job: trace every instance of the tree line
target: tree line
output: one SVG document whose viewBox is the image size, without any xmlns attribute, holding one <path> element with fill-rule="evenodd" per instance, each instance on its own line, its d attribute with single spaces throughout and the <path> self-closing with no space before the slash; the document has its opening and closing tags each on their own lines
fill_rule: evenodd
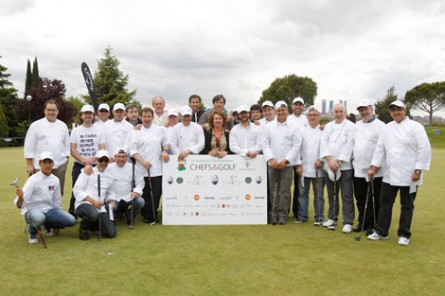
<svg viewBox="0 0 445 296">
<path fill-rule="evenodd" d="M 70 126 L 72 122 L 77 120 L 80 109 L 84 103 L 92 103 L 90 95 L 84 95 L 80 98 L 74 97 L 65 98 L 66 88 L 62 80 L 40 77 L 37 58 L 35 58 L 31 66 L 31 62 L 27 60 L 27 66 L 23 98 L 19 98 L 18 93 L 9 79 L 10 75 L 7 68 L 0 63 L 0 146 L 11 146 L 22 145 L 26 131 L 31 122 L 43 117 L 43 104 L 50 99 L 56 100 L 61 108 L 58 118 Z M 107 103 L 111 106 L 118 102 L 126 104 L 134 103 L 140 107 L 141 103 L 135 100 L 136 90 L 127 90 L 129 75 L 122 72 L 119 68 L 120 63 L 118 59 L 113 53 L 113 49 L 109 46 L 105 49 L 103 57 L 97 63 L 97 69 L 93 76 L 96 93 L 100 103 Z M 391 119 L 387 106 L 396 99 L 401 99 L 406 103 L 408 113 L 411 108 L 421 110 L 429 114 L 429 125 L 433 124 L 433 113 L 445 107 L 445 82 L 423 83 L 406 92 L 404 98 L 398 98 L 393 85 L 387 90 L 386 95 L 375 104 L 376 115 L 383 121 L 388 123 Z M 303 98 L 307 106 L 312 105 L 317 95 L 317 83 L 311 78 L 298 76 L 293 73 L 274 80 L 268 88 L 263 91 L 257 103 L 269 100 L 275 103 L 279 100 L 285 100 L 290 107 L 293 98 L 299 96 Z"/>
</svg>

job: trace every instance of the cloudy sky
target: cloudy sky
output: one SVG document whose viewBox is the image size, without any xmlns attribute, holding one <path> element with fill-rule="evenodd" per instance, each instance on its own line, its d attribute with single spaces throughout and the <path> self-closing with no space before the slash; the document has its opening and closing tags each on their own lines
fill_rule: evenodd
<svg viewBox="0 0 445 296">
<path fill-rule="evenodd" d="M 262 92 L 276 78 L 291 74 L 311 77 L 318 85 L 316 104 L 320 107 L 322 99 L 331 100 L 347 99 L 350 112 L 363 97 L 373 100 L 382 99 L 390 86 L 394 85 L 398 94 L 403 96 L 406 91 L 422 82 L 445 81 L 445 1 L 389 0 L 385 1 L 327 0 L 312 1 L 294 0 L 213 0 L 165 0 L 161 1 L 141 0 L 79 0 L 73 1 L 39 0 L 3 0 L 0 9 L 0 63 L 7 67 L 16 88 L 23 92 L 27 60 L 38 57 L 40 76 L 60 79 L 66 84 L 67 96 L 77 96 L 87 93 L 80 69 L 81 62 L 86 61 L 93 72 L 97 69 L 97 62 L 103 55 L 105 49 L 109 44 L 120 61 L 120 70 L 130 76 L 129 89 L 137 89 L 136 100 L 148 105 L 154 96 L 161 95 L 172 105 L 184 105 L 191 93 L 199 93 L 208 107 L 214 95 L 221 93 L 228 99 L 227 107 L 231 109 L 243 104 L 252 104 L 258 100 Z"/>
</svg>

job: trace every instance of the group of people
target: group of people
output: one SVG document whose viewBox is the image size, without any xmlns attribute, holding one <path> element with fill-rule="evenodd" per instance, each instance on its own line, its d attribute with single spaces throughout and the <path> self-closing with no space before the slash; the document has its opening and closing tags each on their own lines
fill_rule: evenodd
<svg viewBox="0 0 445 296">
<path fill-rule="evenodd" d="M 225 109 L 226 99 L 222 94 L 212 99 L 213 108 L 205 111 L 200 110 L 201 99 L 197 94 L 189 97 L 189 104 L 180 108 L 165 110 L 165 100 L 159 96 L 152 99 L 152 108 L 146 107 L 139 111 L 137 106 L 118 103 L 113 106 L 110 120 L 110 105 L 100 103 L 97 114 L 91 105 L 84 105 L 80 113 L 81 125 L 73 129 L 69 135 L 67 126 L 57 118 L 58 106 L 52 99 L 45 103 L 45 117 L 31 124 L 26 136 L 24 153 L 30 177 L 22 189 L 18 188 L 15 202 L 29 226 L 29 243 L 38 243 L 36 233 L 43 224 L 46 233 L 76 224 L 76 219 L 80 218 L 79 239 L 87 240 L 91 231 L 99 231 L 99 235 L 111 238 L 116 236 L 115 219 L 125 221 L 130 227 L 134 225 L 136 215 L 140 212 L 143 221 L 151 225 L 159 223 L 158 214 L 162 192 L 162 162 L 182 161 L 191 154 L 204 154 L 222 158 L 229 154 L 236 154 L 251 158 L 263 157 L 267 163 L 268 185 L 268 222 L 274 225 L 286 225 L 291 209 L 297 224 L 309 222 L 309 195 L 311 184 L 313 192 L 314 225 L 334 229 L 338 222 L 341 196 L 343 223 L 342 231 L 346 233 L 366 231 L 370 240 L 387 239 L 391 221 L 393 204 L 399 190 L 402 208 L 398 232 L 398 245 L 408 245 L 411 235 L 410 230 L 417 188 L 422 182 L 422 172 L 429 169 L 431 158 L 431 148 L 423 126 L 408 118 L 404 103 L 396 100 L 389 107 L 393 121 L 386 125 L 374 115 L 372 102 L 363 100 L 357 108 L 361 120 L 355 124 L 347 119 L 344 105 L 336 104 L 333 109 L 334 120 L 324 126 L 320 125 L 321 113 L 315 106 L 304 107 L 304 98 L 298 97 L 292 101 L 290 115 L 286 101 L 264 101 L 262 105 L 240 106 L 230 115 Z M 72 173 L 72 195 L 68 212 L 63 211 L 61 201 L 69 156 L 74 158 Z M 326 220 L 324 193 L 326 187 L 329 205 Z M 358 224 L 353 228 L 355 216 L 354 195 L 358 212 Z M 295 186 L 291 197 L 292 182 Z M 178 159 L 170 159 L 173 154 Z"/>
</svg>

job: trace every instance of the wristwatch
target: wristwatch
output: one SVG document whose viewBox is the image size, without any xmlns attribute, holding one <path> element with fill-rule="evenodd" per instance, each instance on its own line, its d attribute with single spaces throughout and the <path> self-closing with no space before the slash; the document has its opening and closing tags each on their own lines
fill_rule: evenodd
<svg viewBox="0 0 445 296">
<path fill-rule="evenodd" d="M 420 175 L 421 175 L 422 171 L 420 169 L 416 169 L 414 172 L 415 174 Z"/>
</svg>

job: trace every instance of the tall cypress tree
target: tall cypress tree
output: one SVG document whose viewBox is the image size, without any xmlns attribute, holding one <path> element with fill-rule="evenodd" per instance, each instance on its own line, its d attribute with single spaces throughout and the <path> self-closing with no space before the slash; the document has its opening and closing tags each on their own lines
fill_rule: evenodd
<svg viewBox="0 0 445 296">
<path fill-rule="evenodd" d="M 2 137 L 8 136 L 9 137 L 14 137 L 18 136 L 18 118 L 16 110 L 17 96 L 17 90 L 13 87 L 13 83 L 9 80 L 10 74 L 7 73 L 8 68 L 0 64 L 0 102 L 2 106 L 2 110 L 4 114 L 6 122 L 6 128 L 3 121 L 1 128 Z"/>
<path fill-rule="evenodd" d="M 32 74 L 32 80 L 31 87 L 39 87 L 40 83 L 40 79 L 38 65 L 37 59 L 36 57 L 33 63 Z"/>
<path fill-rule="evenodd" d="M 32 79 L 31 64 L 29 59 L 28 58 L 27 65 L 26 75 L 25 90 L 25 97 L 31 88 L 32 83 Z"/>
</svg>

